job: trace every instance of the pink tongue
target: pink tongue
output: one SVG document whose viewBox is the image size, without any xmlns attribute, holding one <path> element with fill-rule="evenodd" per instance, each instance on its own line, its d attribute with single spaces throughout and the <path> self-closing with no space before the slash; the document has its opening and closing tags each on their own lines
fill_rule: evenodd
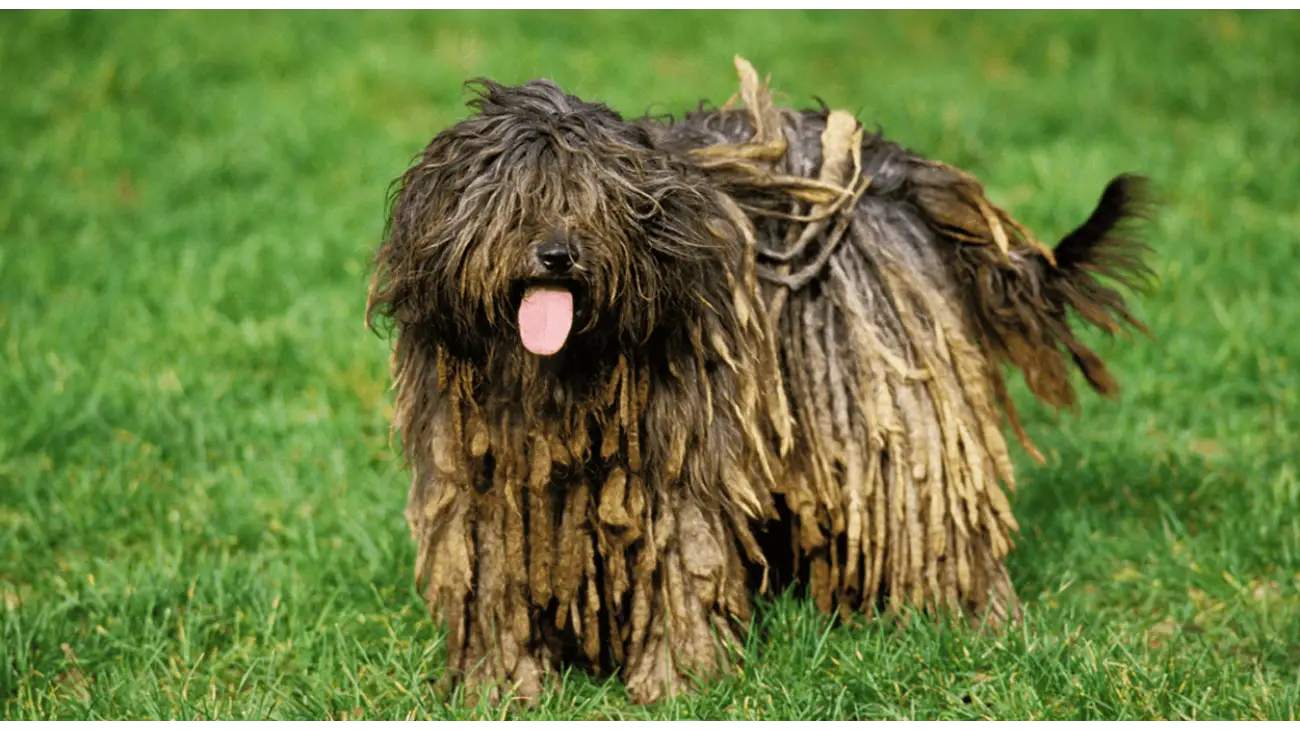
<svg viewBox="0 0 1300 730">
<path fill-rule="evenodd" d="M 523 345 L 530 352 L 540 355 L 553 355 L 562 348 L 571 329 L 573 317 L 572 293 L 562 288 L 534 287 L 527 290 L 518 312 L 518 324 Z"/>
</svg>

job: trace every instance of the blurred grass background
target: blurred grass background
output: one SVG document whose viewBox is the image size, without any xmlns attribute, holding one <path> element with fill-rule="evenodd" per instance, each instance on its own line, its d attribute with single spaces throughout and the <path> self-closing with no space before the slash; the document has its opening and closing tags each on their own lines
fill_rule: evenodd
<svg viewBox="0 0 1300 730">
<path fill-rule="evenodd" d="M 1138 306 L 1158 339 L 1100 344 L 1127 390 L 1117 404 L 1087 397 L 1079 419 L 1027 407 L 1027 426 L 1050 460 L 1041 468 L 1019 453 L 1021 484 L 1013 502 L 1023 530 L 1010 568 L 1029 609 L 1026 626 L 1003 637 L 982 637 L 921 623 L 901 633 L 877 623 L 832 628 L 803 601 L 782 597 L 765 607 L 743 672 L 696 695 L 650 708 L 629 707 L 620 683 L 569 675 L 529 718 L 1293 718 L 1300 699 L 1299 297 L 1300 17 L 1294 13 L 125 13 L 0 13 L 0 503 L 0 718 L 428 718 L 497 716 L 431 696 L 424 680 L 441 672 L 442 640 L 411 586 L 412 547 L 402 516 L 407 479 L 387 441 L 386 343 L 361 328 L 370 252 L 379 243 L 387 185 L 436 131 L 464 116 L 462 80 L 480 75 L 511 83 L 544 76 L 632 115 L 724 101 L 735 89 L 732 54 L 746 55 L 793 104 L 847 107 L 911 148 L 971 170 L 1024 222 L 1050 241 L 1084 218 L 1110 175 L 1129 169 L 1151 175 L 1167 202 L 1152 233 L 1160 286 Z"/>
</svg>

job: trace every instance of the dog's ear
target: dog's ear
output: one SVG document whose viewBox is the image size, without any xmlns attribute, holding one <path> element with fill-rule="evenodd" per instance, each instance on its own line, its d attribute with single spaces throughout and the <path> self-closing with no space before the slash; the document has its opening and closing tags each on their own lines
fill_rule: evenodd
<svg viewBox="0 0 1300 730">
<path fill-rule="evenodd" d="M 406 173 L 390 182 L 386 197 L 383 242 L 372 258 L 372 275 L 366 303 L 365 324 L 370 330 L 389 335 L 396 324 L 394 320 L 399 301 L 403 298 L 399 291 L 403 284 L 394 277 L 404 269 L 402 248 L 393 244 L 395 237 L 405 238 L 406 231 L 400 230 L 395 214 L 406 189 Z"/>
<path fill-rule="evenodd" d="M 464 191 L 463 166 L 450 164 L 458 153 L 455 136 L 444 133 L 437 136 L 390 185 L 387 198 L 384 240 L 373 258 L 374 271 L 367 304 L 366 323 L 373 329 L 380 320 L 388 326 L 407 324 L 414 314 L 425 311 L 431 303 L 425 300 L 427 287 L 420 284 L 435 268 L 430 264 L 437 256 L 447 229 L 446 222 L 453 216 L 457 198 Z"/>
</svg>

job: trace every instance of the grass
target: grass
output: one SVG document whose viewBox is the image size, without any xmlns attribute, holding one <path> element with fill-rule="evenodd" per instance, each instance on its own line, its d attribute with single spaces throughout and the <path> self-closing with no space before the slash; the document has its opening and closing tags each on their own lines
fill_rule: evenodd
<svg viewBox="0 0 1300 730">
<path fill-rule="evenodd" d="M 402 516 L 407 480 L 387 440 L 386 343 L 361 329 L 369 256 L 380 235 L 387 184 L 434 132 L 463 115 L 461 80 L 482 74 L 512 83 L 541 75 L 628 112 L 680 110 L 733 92 L 732 53 L 744 53 L 799 105 L 818 96 L 857 112 L 909 146 L 974 171 L 1015 214 L 1049 240 L 1084 218 L 1110 174 L 1133 169 L 1153 176 L 1167 202 L 1152 235 L 1160 284 L 1138 307 L 1159 338 L 1100 344 L 1127 390 L 1116 404 L 1089 396 L 1080 417 L 1051 415 L 1017 394 L 1048 465 L 1018 455 L 1022 483 L 1013 503 L 1023 528 L 1010 568 L 1029 607 L 1026 625 L 1002 637 L 982 637 L 921 622 L 901 631 L 877 623 L 832 627 L 804 602 L 785 596 L 765 605 L 742 672 L 693 696 L 645 709 L 628 705 L 621 684 L 570 674 L 529 718 L 1293 718 L 1300 701 L 1300 342 L 1298 96 L 1300 17 L 1295 14 L 368 14 L 2 14 L 0 27 L 0 352 L 0 718 L 429 718 L 498 716 L 502 710 L 445 704 L 425 689 L 444 661 L 440 637 L 411 586 L 413 551 Z"/>
</svg>

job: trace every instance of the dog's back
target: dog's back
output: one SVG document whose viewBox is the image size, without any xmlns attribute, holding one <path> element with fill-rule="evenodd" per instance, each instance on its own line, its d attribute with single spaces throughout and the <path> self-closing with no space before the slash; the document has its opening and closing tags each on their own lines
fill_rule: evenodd
<svg viewBox="0 0 1300 730">
<path fill-rule="evenodd" d="M 986 198 L 979 181 L 958 169 L 928 160 L 830 110 L 751 109 L 696 110 L 679 121 L 643 120 L 658 143 L 696 161 L 752 215 L 763 294 L 773 320 L 796 436 L 784 476 L 781 533 L 795 536 L 794 556 L 769 555 L 774 564 L 790 564 L 787 576 L 807 585 L 821 607 L 854 609 L 881 601 L 956 608 L 997 621 L 1020 613 L 1004 563 L 1016 524 L 1002 489 L 1014 486 L 1011 459 L 999 424 L 1005 421 L 1032 456 L 1041 458 L 1021 427 L 1001 373 L 1003 363 L 1018 367 L 1035 396 L 1058 408 L 1076 405 L 1068 361 L 1073 361 L 1096 392 L 1113 396 L 1119 387 L 1101 359 L 1077 338 L 1067 318 L 1070 312 L 1113 334 L 1125 323 L 1146 331 L 1128 311 L 1122 296 L 1097 276 L 1131 284 L 1146 270 L 1140 258 L 1143 247 L 1122 235 L 1128 223 L 1143 213 L 1144 180 L 1122 175 L 1107 187 L 1093 216 L 1051 250 Z M 784 145 L 765 165 L 718 165 L 730 147 L 737 158 L 764 159 L 754 149 L 759 126 Z M 824 181 L 845 191 L 830 205 L 782 184 L 782 177 Z"/>
</svg>

